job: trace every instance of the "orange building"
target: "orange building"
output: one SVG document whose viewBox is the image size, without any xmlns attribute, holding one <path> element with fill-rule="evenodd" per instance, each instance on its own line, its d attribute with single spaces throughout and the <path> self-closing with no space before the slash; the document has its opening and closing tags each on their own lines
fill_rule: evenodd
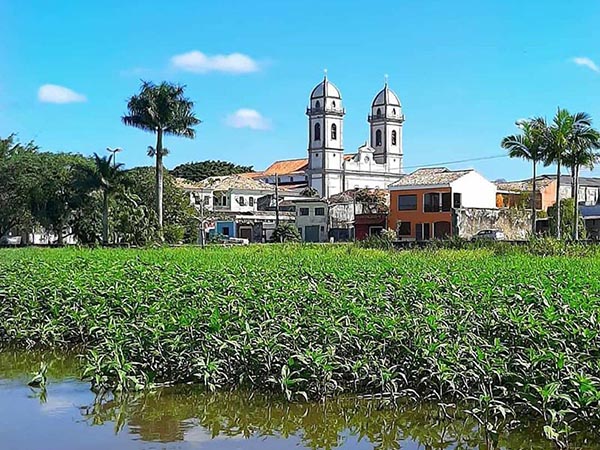
<svg viewBox="0 0 600 450">
<path fill-rule="evenodd" d="M 390 186 L 390 211 L 388 217 L 388 228 L 396 230 L 399 239 L 410 240 L 426 240 L 434 238 L 443 238 L 456 234 L 453 224 L 453 211 L 457 208 L 496 208 L 496 186 L 472 169 L 454 171 L 444 168 L 428 168 L 418 170 L 402 178 Z"/>
</svg>

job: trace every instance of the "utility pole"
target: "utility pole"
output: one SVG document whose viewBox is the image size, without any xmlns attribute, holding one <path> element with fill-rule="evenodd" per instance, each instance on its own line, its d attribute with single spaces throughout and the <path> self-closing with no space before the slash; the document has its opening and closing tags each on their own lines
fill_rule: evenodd
<svg viewBox="0 0 600 450">
<path fill-rule="evenodd" d="M 113 167 L 116 167 L 116 154 L 122 151 L 122 148 L 118 147 L 114 148 L 115 149 L 108 147 L 105 149 L 110 153 L 111 153 L 113 161 Z"/>
<path fill-rule="evenodd" d="M 279 225 L 280 220 L 279 215 L 279 178 L 278 174 L 275 174 L 276 179 L 275 180 L 275 200 L 276 206 L 275 204 L 276 219 L 275 223 L 276 229 Z"/>
<path fill-rule="evenodd" d="M 204 213 L 205 202 L 204 195 L 204 191 L 205 190 L 201 189 L 201 194 L 200 215 L 200 231 L 199 236 L 200 238 L 201 248 L 205 248 L 205 240 Z"/>
</svg>

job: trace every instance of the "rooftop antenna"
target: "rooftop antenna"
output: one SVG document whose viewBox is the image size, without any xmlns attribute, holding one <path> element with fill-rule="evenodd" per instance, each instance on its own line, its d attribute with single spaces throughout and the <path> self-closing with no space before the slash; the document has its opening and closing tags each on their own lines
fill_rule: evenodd
<svg viewBox="0 0 600 450">
<path fill-rule="evenodd" d="M 328 71 L 327 68 L 324 68 L 324 80 L 327 80 L 327 75 Z"/>
<path fill-rule="evenodd" d="M 388 74 L 385 74 L 384 77 L 384 84 L 386 88 L 388 85 L 388 78 L 389 78 Z"/>
</svg>

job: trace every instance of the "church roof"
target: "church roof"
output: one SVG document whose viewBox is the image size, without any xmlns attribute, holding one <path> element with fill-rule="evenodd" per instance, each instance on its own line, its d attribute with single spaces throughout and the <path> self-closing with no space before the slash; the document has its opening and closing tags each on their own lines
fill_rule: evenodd
<svg viewBox="0 0 600 450">
<path fill-rule="evenodd" d="M 300 159 L 282 160 L 276 161 L 269 166 L 266 170 L 262 172 L 262 175 L 284 175 L 296 172 L 299 172 L 307 169 L 308 165 L 308 158 L 302 158 Z"/>
<path fill-rule="evenodd" d="M 390 89 L 386 83 L 384 87 L 375 97 L 372 104 L 373 107 L 378 106 L 383 106 L 387 105 L 392 106 L 396 106 L 400 107 L 401 105 L 400 101 L 397 95 Z"/>
<path fill-rule="evenodd" d="M 460 178 L 473 170 L 474 169 L 460 170 L 453 171 L 442 167 L 436 168 L 425 168 L 419 169 L 407 175 L 390 185 L 390 187 L 405 186 L 416 186 L 439 185 L 446 185 Z"/>
<path fill-rule="evenodd" d="M 327 77 L 325 77 L 322 82 L 317 85 L 313 90 L 310 97 L 311 99 L 327 97 L 341 99 L 341 94 L 337 87 L 332 83 L 328 81 Z"/>
</svg>

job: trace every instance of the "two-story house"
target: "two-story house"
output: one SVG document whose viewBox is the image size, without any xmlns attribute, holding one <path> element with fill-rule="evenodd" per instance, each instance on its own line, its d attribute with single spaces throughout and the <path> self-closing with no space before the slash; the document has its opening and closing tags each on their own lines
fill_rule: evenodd
<svg viewBox="0 0 600 450">
<path fill-rule="evenodd" d="M 296 225 L 304 242 L 326 242 L 328 238 L 329 219 L 328 218 L 328 206 L 327 201 L 317 197 L 300 197 L 292 200 L 296 207 Z"/>
<path fill-rule="evenodd" d="M 446 168 L 424 168 L 416 171 L 402 178 L 389 186 L 390 194 L 390 209 L 388 217 L 388 228 L 396 230 L 399 239 L 412 240 L 428 240 L 434 238 L 444 238 L 458 234 L 454 224 L 454 210 L 458 208 L 473 208 L 496 209 L 496 186 L 474 170 L 450 170 Z"/>
</svg>

